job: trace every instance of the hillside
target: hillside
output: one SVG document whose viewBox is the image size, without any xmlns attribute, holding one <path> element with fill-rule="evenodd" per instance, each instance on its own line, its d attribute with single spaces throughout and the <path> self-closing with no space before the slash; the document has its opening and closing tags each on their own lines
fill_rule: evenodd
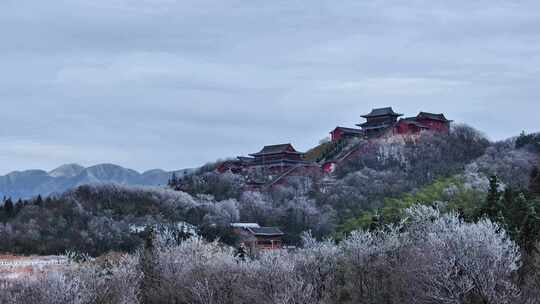
<svg viewBox="0 0 540 304">
<path fill-rule="evenodd" d="M 98 258 L 94 261 L 73 264 L 69 273 L 87 282 L 84 286 L 107 291 L 105 297 L 122 293 L 122 288 L 106 289 L 112 284 L 130 285 L 132 296 L 141 285 L 142 273 L 156 270 L 160 286 L 152 296 L 170 302 L 171 290 L 178 299 L 190 299 L 203 283 L 213 282 L 209 292 L 230 298 L 231 303 L 257 303 L 262 294 L 249 298 L 244 285 L 257 284 L 252 290 L 258 290 L 269 280 L 275 280 L 272 286 L 299 286 L 298 297 L 306 297 L 304 303 L 361 303 L 366 295 L 347 283 L 360 280 L 374 292 L 368 294 L 371 304 L 393 297 L 392 303 L 400 303 L 406 294 L 407 299 L 428 298 L 433 294 L 446 295 L 446 289 L 417 288 L 418 283 L 430 286 L 434 278 L 443 282 L 462 282 L 461 275 L 479 277 L 488 274 L 506 287 L 502 292 L 516 292 L 512 298 L 537 299 L 539 265 L 537 252 L 540 238 L 540 205 L 539 136 L 525 135 L 499 142 L 490 142 L 474 129 L 460 125 L 447 134 L 426 133 L 417 138 L 397 137 L 346 142 L 344 149 L 362 151 L 344 159 L 332 175 L 334 182 L 295 180 L 259 191 L 247 188 L 244 176 L 228 172 L 220 174 L 212 164 L 180 179 L 188 193 L 167 188 L 101 184 L 79 186 L 60 195 L 12 203 L 9 199 L 0 210 L 0 251 L 19 254 L 60 255 L 67 251 L 82 257 L 87 253 Z M 298 249 L 244 257 L 244 263 L 232 246 L 238 246 L 239 238 L 230 223 L 257 223 L 264 227 L 279 227 L 285 234 L 283 242 Z M 128 180 L 134 173 L 130 171 L 120 171 L 107 176 L 101 168 L 80 171 L 72 166 L 56 170 L 55 176 L 74 176 L 89 180 L 111 176 L 118 180 Z M 27 286 L 22 290 L 49 290 L 51 286 L 66 286 L 62 276 L 45 278 L 46 287 Z M 110 251 L 125 253 L 121 259 L 108 260 Z M 477 297 L 467 286 L 457 296 Z M 320 298 L 335 299 L 327 290 L 338 290 L 342 295 L 335 301 Z M 314 282 L 320 292 L 303 288 Z M 234 295 L 221 294 L 221 290 L 235 290 Z M 458 266 L 460 275 L 448 277 Z M 236 294 L 251 299 L 243 302 L 237 299 Z M 490 287 L 489 292 L 499 293 L 502 289 Z M 13 284 L 11 293 L 22 287 Z M 241 287 L 234 285 L 239 279 L 243 282 Z M 493 302 L 498 303 L 536 303 L 532 302 Z M 378 286 L 395 286 L 395 288 L 374 288 Z M 106 278 L 95 283 L 105 273 Z M 483 303 L 473 301 L 454 303 Z"/>
<path fill-rule="evenodd" d="M 166 185 L 173 172 L 169 172 L 157 169 L 148 171 L 143 173 L 111 164 L 101 164 L 85 168 L 85 167 L 75 164 L 66 164 L 48 172 L 41 170 L 16 171 L 0 177 L 0 197 L 9 197 L 15 200 L 29 198 L 39 195 L 46 196 L 56 193 L 61 193 L 85 184 L 106 183 L 114 183 L 126 185 L 161 186 Z M 193 171 L 189 169 L 174 171 L 179 177 Z"/>
<path fill-rule="evenodd" d="M 529 187 L 531 173 L 540 160 L 535 150 L 515 139 L 491 143 L 475 130 L 464 126 L 457 126 L 448 134 L 427 133 L 413 141 L 405 137 L 384 138 L 368 141 L 354 140 L 344 145 L 344 150 L 363 151 L 345 159 L 332 175 L 333 183 L 328 183 L 326 179 L 306 183 L 304 179 L 294 178 L 283 184 L 260 191 L 249 189 L 245 176 L 229 173 L 218 173 L 211 164 L 180 179 L 183 192 L 161 187 L 139 187 L 132 184 L 150 183 L 160 178 L 164 182 L 167 177 L 162 171 L 150 171 L 144 174 L 110 165 L 81 168 L 77 166 L 64 166 L 49 173 L 38 171 L 26 172 L 35 185 L 34 190 L 47 185 L 40 180 L 64 181 L 72 190 L 38 201 L 34 199 L 19 202 L 12 201 L 13 209 L 0 208 L 0 231 L 7 238 L 2 240 L 3 250 L 28 253 L 57 254 L 68 248 L 98 254 L 111 250 L 134 250 L 143 240 L 129 229 L 132 225 L 143 227 L 148 224 L 185 222 L 197 226 L 208 240 L 220 235 L 222 241 L 235 242 L 228 230 L 230 222 L 255 222 L 261 225 L 280 227 L 286 234 L 284 240 L 290 244 L 299 244 L 301 233 L 310 230 L 316 237 L 337 236 L 360 227 L 369 227 L 377 222 L 381 224 L 398 221 L 403 210 L 415 203 L 431 204 L 436 201 L 447 203 L 449 210 L 463 209 L 472 216 L 481 208 L 489 188 L 489 177 L 496 175 L 502 187 L 523 191 Z M 27 178 L 24 173 L 13 173 L 16 182 Z"/>
<path fill-rule="evenodd" d="M 490 142 L 481 133 L 467 126 L 457 125 L 448 134 L 427 132 L 419 136 L 395 136 L 368 140 L 354 139 L 341 141 L 339 152 L 325 154 L 335 145 L 325 143 L 307 152 L 307 159 L 318 160 L 320 165 L 330 160 L 339 160 L 335 171 L 320 178 L 308 175 L 290 177 L 287 182 L 268 188 L 255 188 L 261 193 L 257 201 L 245 201 L 246 195 L 254 190 L 247 175 L 230 173 L 222 174 L 209 170 L 199 172 L 182 180 L 177 188 L 192 195 L 210 195 L 219 200 L 238 199 L 241 211 L 244 203 L 250 204 L 240 215 L 241 220 L 259 222 L 266 225 L 276 225 L 285 228 L 291 241 L 297 241 L 299 233 L 308 229 L 321 236 L 348 229 L 351 220 L 379 213 L 383 210 L 399 212 L 402 208 L 389 208 L 389 200 L 401 200 L 405 195 L 419 193 L 434 185 L 444 184 L 438 196 L 433 196 L 436 200 L 450 202 L 453 198 L 443 193 L 453 193 L 457 197 L 467 197 L 467 201 L 460 203 L 470 209 L 480 208 L 488 189 L 490 176 L 497 175 L 502 187 L 520 190 L 528 188 L 532 171 L 539 163 L 539 154 L 529 146 L 519 144 L 520 139 L 513 138 L 497 142 Z M 279 220 L 285 214 L 299 221 Z M 396 220 L 399 214 L 388 219 Z"/>
</svg>

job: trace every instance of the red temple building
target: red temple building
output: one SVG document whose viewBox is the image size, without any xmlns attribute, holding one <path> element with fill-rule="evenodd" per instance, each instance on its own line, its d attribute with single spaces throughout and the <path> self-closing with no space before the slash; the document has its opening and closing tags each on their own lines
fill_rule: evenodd
<svg viewBox="0 0 540 304">
<path fill-rule="evenodd" d="M 369 114 L 361 116 L 367 119 L 366 123 L 358 124 L 360 126 L 365 138 L 372 138 L 385 135 L 401 135 L 416 134 L 423 131 L 440 132 L 449 132 L 451 120 L 447 119 L 444 114 L 437 114 L 425 112 L 421 112 L 415 117 L 399 118 L 404 115 L 397 113 L 390 107 L 373 109 Z"/>
<path fill-rule="evenodd" d="M 274 164 L 281 164 L 285 163 L 290 164 L 295 164 L 303 161 L 302 157 L 302 153 L 298 152 L 294 148 L 291 144 L 281 144 L 277 145 L 266 146 L 259 152 L 249 155 L 254 157 L 253 162 L 255 165 L 259 165 L 266 166 Z"/>
<path fill-rule="evenodd" d="M 264 171 L 269 174 L 274 174 L 282 172 L 291 167 L 310 163 L 303 160 L 303 154 L 299 152 L 290 144 L 281 144 L 266 146 L 260 151 L 249 155 L 252 157 L 239 157 L 235 160 L 225 161 L 217 168 L 217 171 L 223 173 L 229 171 L 233 173 L 251 173 L 255 171 L 260 172 Z"/>
<path fill-rule="evenodd" d="M 256 189 L 267 186 L 286 184 L 289 177 L 318 177 L 321 171 L 319 165 L 313 162 L 304 160 L 303 153 L 299 152 L 290 144 L 281 144 L 266 146 L 260 151 L 249 155 L 252 157 L 239 157 L 235 160 L 226 161 L 220 164 L 216 170 L 221 173 L 230 172 L 248 177 L 247 185 L 251 189 Z"/>
<path fill-rule="evenodd" d="M 336 127 L 332 132 L 330 132 L 332 141 L 338 141 L 344 139 L 355 138 L 359 138 L 364 136 L 364 131 L 358 129 L 342 127 Z"/>
<path fill-rule="evenodd" d="M 330 132 L 332 142 L 336 142 L 344 139 L 357 138 L 374 138 L 386 135 L 407 135 L 419 133 L 423 131 L 442 132 L 449 132 L 451 120 L 447 119 L 444 114 L 437 114 L 425 112 L 420 112 L 417 116 L 402 118 L 403 114 L 397 113 L 390 107 L 372 109 L 370 113 L 362 116 L 367 121 L 358 125 L 361 129 L 341 127 L 337 127 Z"/>
<path fill-rule="evenodd" d="M 388 107 L 384 108 L 380 108 L 374 109 L 368 114 L 361 116 L 367 120 L 365 123 L 359 124 L 356 126 L 360 126 L 364 132 L 366 137 L 370 138 L 385 134 L 389 130 L 393 128 L 397 124 L 399 116 L 400 118 L 404 114 L 399 114 L 393 111 L 392 107 Z"/>
<path fill-rule="evenodd" d="M 441 132 L 446 133 L 450 131 L 450 124 L 452 121 L 447 119 L 443 114 L 436 114 L 424 112 L 420 112 L 416 117 L 411 117 L 400 119 L 394 127 L 393 132 L 395 134 L 415 134 L 424 131 Z"/>
<path fill-rule="evenodd" d="M 449 132 L 450 128 L 450 124 L 452 121 L 447 119 L 444 114 L 437 114 L 421 112 L 416 116 L 416 121 L 428 127 L 428 129 L 440 132 Z"/>
<path fill-rule="evenodd" d="M 414 134 L 418 133 L 422 131 L 429 130 L 429 127 L 416 120 L 416 117 L 407 117 L 409 118 L 404 118 L 399 120 L 397 124 L 394 126 L 394 130 L 393 130 L 395 134 Z"/>
<path fill-rule="evenodd" d="M 313 162 L 305 161 L 303 157 L 303 153 L 298 152 L 291 144 L 281 144 L 277 145 L 265 146 L 261 151 L 249 155 L 253 157 L 248 161 L 244 161 L 243 163 L 249 173 L 269 177 L 271 181 L 270 185 L 276 185 L 284 181 L 284 177 L 289 176 L 313 176 L 314 173 L 320 171 L 319 166 Z"/>
<path fill-rule="evenodd" d="M 367 121 L 357 125 L 361 129 L 341 127 L 337 127 L 330 132 L 334 150 L 323 152 L 324 157 L 315 158 L 309 157 L 314 161 L 306 161 L 303 153 L 297 151 L 290 143 L 265 146 L 262 150 L 247 157 L 241 157 L 221 163 L 216 170 L 221 173 L 230 172 L 243 175 L 246 179 L 248 188 L 254 190 L 271 186 L 286 184 L 293 178 L 306 178 L 306 185 L 311 181 L 307 179 L 316 180 L 320 179 L 323 172 L 329 173 L 333 172 L 338 162 L 362 152 L 354 149 L 341 154 L 343 141 L 354 138 L 371 139 L 385 136 L 404 135 L 414 135 L 423 132 L 449 132 L 451 121 L 446 118 L 444 114 L 437 114 L 425 112 L 420 112 L 416 117 L 400 118 L 404 115 L 396 112 L 391 107 L 373 109 L 370 113 L 362 116 Z M 319 164 L 320 159 L 325 160 L 325 164 Z"/>
<path fill-rule="evenodd" d="M 244 166 L 243 166 L 241 161 L 239 160 L 229 160 L 222 162 L 216 169 L 217 172 L 222 173 L 230 172 L 236 174 L 240 174 L 244 170 Z"/>
</svg>

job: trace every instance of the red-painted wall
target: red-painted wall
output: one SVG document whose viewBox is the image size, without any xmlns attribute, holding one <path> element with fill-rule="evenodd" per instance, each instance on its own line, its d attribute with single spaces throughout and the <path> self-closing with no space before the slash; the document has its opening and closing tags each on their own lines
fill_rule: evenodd
<svg viewBox="0 0 540 304">
<path fill-rule="evenodd" d="M 237 174 L 242 172 L 243 168 L 241 165 L 230 162 L 225 162 L 221 164 L 216 168 L 217 172 L 222 174 L 229 171 L 233 173 Z"/>
<path fill-rule="evenodd" d="M 333 142 L 338 141 L 342 139 L 343 139 L 343 131 L 337 129 L 331 132 L 331 138 Z"/>
<path fill-rule="evenodd" d="M 418 120 L 418 122 L 428 127 L 428 130 L 436 132 L 449 132 L 449 123 L 441 122 L 441 121 L 423 118 Z M 401 121 L 394 128 L 394 134 L 398 134 L 402 135 L 407 134 L 414 134 L 423 130 L 413 124 L 411 124 Z"/>
<path fill-rule="evenodd" d="M 256 156 L 255 158 L 257 162 L 261 162 L 265 161 L 266 162 L 278 160 L 294 160 L 298 161 L 302 160 L 302 158 L 300 154 L 286 153 L 282 153 L 278 154 L 274 154 L 262 156 Z"/>
<path fill-rule="evenodd" d="M 441 132 L 449 132 L 449 123 L 440 121 L 438 120 L 434 120 L 427 118 L 422 118 L 418 119 L 418 121 L 423 124 L 429 127 L 429 129 L 434 131 Z"/>
<path fill-rule="evenodd" d="M 420 128 L 412 124 L 407 123 L 402 121 L 403 122 L 398 123 L 393 131 L 397 134 L 411 134 L 420 132 Z"/>
</svg>

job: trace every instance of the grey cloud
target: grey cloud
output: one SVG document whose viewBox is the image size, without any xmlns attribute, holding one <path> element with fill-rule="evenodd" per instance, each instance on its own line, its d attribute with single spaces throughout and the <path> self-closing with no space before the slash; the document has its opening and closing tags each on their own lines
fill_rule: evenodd
<svg viewBox="0 0 540 304">
<path fill-rule="evenodd" d="M 471 123 L 495 140 L 514 135 L 522 130 L 537 131 L 537 114 L 540 109 L 538 87 L 540 72 L 540 4 L 536 1 L 409 1 L 320 1 L 116 0 L 81 0 L 48 2 L 33 0 L 7 0 L 0 3 L 0 95 L 2 127 L 0 131 L 0 172 L 30 168 L 50 169 L 62 163 L 77 162 L 88 165 L 100 162 L 112 162 L 143 171 L 155 167 L 170 169 L 195 166 L 218 158 L 253 152 L 265 143 L 292 142 L 300 149 L 308 149 L 337 125 L 355 125 L 363 113 L 376 106 L 392 105 L 399 111 L 412 114 L 420 110 L 444 112 L 457 121 Z"/>
</svg>

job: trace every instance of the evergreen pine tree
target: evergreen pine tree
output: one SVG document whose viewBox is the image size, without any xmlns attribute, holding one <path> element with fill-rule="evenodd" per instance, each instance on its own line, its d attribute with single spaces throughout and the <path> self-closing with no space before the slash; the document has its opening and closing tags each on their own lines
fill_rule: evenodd
<svg viewBox="0 0 540 304">
<path fill-rule="evenodd" d="M 176 184 L 177 186 L 178 180 L 178 179 L 175 172 L 174 171 L 169 181 L 168 182 L 169 187 L 171 188 L 175 188 Z"/>
<path fill-rule="evenodd" d="M 12 198 L 8 198 L 4 203 L 4 211 L 6 215 L 8 218 L 13 216 L 14 214 L 14 205 L 11 199 Z"/>
<path fill-rule="evenodd" d="M 523 220 L 527 215 L 529 211 L 529 203 L 524 193 L 516 191 L 509 187 L 504 191 L 501 199 L 502 205 L 501 211 L 499 215 L 501 215 L 500 223 L 503 223 L 507 231 L 514 239 L 518 238 Z"/>
<path fill-rule="evenodd" d="M 375 231 L 377 229 L 381 227 L 381 219 L 380 215 L 377 214 L 373 216 L 372 219 L 371 223 L 369 225 L 369 230 L 371 231 Z"/>
<path fill-rule="evenodd" d="M 534 167 L 532 171 L 530 176 L 529 189 L 529 193 L 531 197 L 536 197 L 540 196 L 540 171 L 538 167 Z"/>
<path fill-rule="evenodd" d="M 522 131 L 516 141 L 515 146 L 518 149 L 523 147 L 529 143 L 530 139 L 531 136 L 529 135 L 524 131 Z"/>
<path fill-rule="evenodd" d="M 502 196 L 500 200 L 502 207 L 502 212 L 504 216 L 506 219 L 510 219 L 512 217 L 517 215 L 515 212 L 516 207 L 515 196 L 515 192 L 512 188 L 508 187 L 502 192 Z"/>
<path fill-rule="evenodd" d="M 43 200 L 41 196 L 42 195 L 38 195 L 38 196 L 35 201 L 36 202 L 34 202 L 36 206 L 43 206 Z"/>
<path fill-rule="evenodd" d="M 486 201 L 480 212 L 480 216 L 486 216 L 493 220 L 498 220 L 499 212 L 500 208 L 499 207 L 499 201 L 501 196 L 501 192 L 499 190 L 499 182 L 497 176 L 494 175 L 489 178 L 489 189 Z"/>
<path fill-rule="evenodd" d="M 519 244 L 526 252 L 530 254 L 536 247 L 536 243 L 540 236 L 540 215 L 537 211 L 534 203 L 529 206 L 528 211 L 523 220 L 520 227 Z"/>
<path fill-rule="evenodd" d="M 15 204 L 15 214 L 18 214 L 22 209 L 24 205 L 23 206 L 23 201 L 19 198 L 17 202 Z"/>
<path fill-rule="evenodd" d="M 143 252 L 141 258 L 141 269 L 143 276 L 141 283 L 140 291 L 139 296 L 141 304 L 149 304 L 154 303 L 153 298 L 153 291 L 156 287 L 156 282 L 158 281 L 157 272 L 157 268 L 158 264 L 155 245 L 156 237 L 156 233 L 153 227 L 149 226 L 147 229 Z"/>
</svg>

